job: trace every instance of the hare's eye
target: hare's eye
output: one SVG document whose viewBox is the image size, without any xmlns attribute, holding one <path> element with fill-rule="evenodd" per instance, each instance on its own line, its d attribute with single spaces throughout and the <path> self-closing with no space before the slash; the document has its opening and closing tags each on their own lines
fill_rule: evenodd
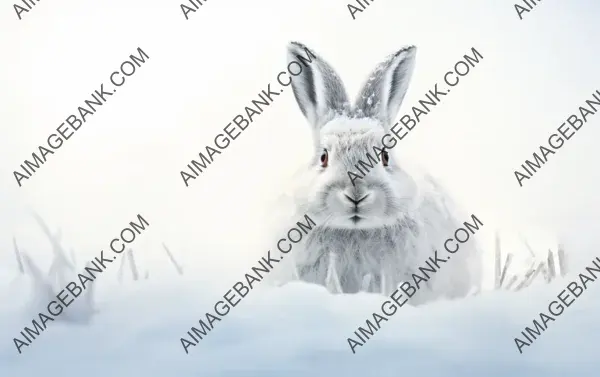
<svg viewBox="0 0 600 377">
<path fill-rule="evenodd" d="M 323 167 L 327 167 L 328 163 L 328 152 L 325 148 L 322 153 L 320 158 L 321 166 Z"/>
<path fill-rule="evenodd" d="M 389 160 L 389 156 L 388 152 L 384 150 L 382 153 L 382 159 L 383 166 L 388 166 Z"/>
</svg>

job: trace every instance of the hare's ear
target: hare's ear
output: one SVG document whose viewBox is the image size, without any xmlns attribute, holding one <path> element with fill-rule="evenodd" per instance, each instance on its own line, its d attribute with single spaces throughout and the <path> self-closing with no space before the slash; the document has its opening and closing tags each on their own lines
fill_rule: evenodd
<svg viewBox="0 0 600 377">
<path fill-rule="evenodd" d="M 292 86 L 295 98 L 302 112 L 312 126 L 314 132 L 318 134 L 319 129 L 333 117 L 336 112 L 343 112 L 345 108 L 349 108 L 349 103 L 344 85 L 337 74 L 329 64 L 301 43 L 291 42 L 288 46 L 287 58 L 289 67 L 288 71 L 295 72 L 301 70 L 300 74 L 292 78 Z"/>
<path fill-rule="evenodd" d="M 395 53 L 390 55 L 375 68 L 363 86 L 355 103 L 355 109 L 364 116 L 374 118 L 380 121 L 385 128 L 389 128 L 397 115 L 407 90 L 413 70 L 415 60 L 416 50 L 416 46 L 406 46 Z"/>
</svg>

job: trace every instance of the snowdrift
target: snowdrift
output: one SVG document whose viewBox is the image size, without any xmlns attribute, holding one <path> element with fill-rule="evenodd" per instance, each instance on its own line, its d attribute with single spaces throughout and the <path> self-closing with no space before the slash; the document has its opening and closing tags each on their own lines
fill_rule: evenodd
<svg viewBox="0 0 600 377">
<path fill-rule="evenodd" d="M 99 311 L 87 325 L 53 321 L 20 355 L 12 342 L 36 314 L 30 305 L 32 280 L 24 275 L 8 278 L 7 271 L 1 274 L 3 308 L 0 312 L 0 375 L 14 377 L 57 376 L 66 377 L 84 375 L 91 377 L 236 376 L 276 377 L 311 376 L 397 376 L 401 375 L 440 376 L 596 376 L 600 363 L 595 345 L 600 328 L 596 318 L 600 311 L 598 282 L 589 283 L 587 290 L 557 317 L 521 355 L 513 341 L 548 305 L 578 275 L 576 271 L 549 284 L 537 283 L 520 292 L 493 291 L 460 300 L 440 301 L 417 307 L 402 307 L 353 354 L 346 339 L 374 313 L 379 312 L 385 297 L 377 294 L 331 295 L 323 287 L 299 282 L 276 288 L 261 283 L 244 298 L 195 346 L 190 346 L 186 355 L 180 340 L 214 305 L 228 288 L 188 276 L 162 281 L 150 279 L 119 285 L 101 279 L 96 302 Z"/>
</svg>

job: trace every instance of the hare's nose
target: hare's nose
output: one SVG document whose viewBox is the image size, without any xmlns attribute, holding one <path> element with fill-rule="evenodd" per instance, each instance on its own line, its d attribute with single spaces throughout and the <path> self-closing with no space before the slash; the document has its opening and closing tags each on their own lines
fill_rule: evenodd
<svg viewBox="0 0 600 377">
<path fill-rule="evenodd" d="M 361 199 L 356 200 L 350 196 L 349 196 L 346 194 L 344 194 L 345 198 L 347 199 L 355 205 L 358 206 L 359 203 L 366 199 L 369 195 L 369 194 L 364 195 Z"/>
</svg>

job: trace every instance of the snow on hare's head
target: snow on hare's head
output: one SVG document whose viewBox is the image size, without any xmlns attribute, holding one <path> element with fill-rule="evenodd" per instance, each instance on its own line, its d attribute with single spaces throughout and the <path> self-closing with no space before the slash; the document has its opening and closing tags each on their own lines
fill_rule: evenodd
<svg viewBox="0 0 600 377">
<path fill-rule="evenodd" d="M 291 42 L 288 47 L 288 62 L 298 61 L 300 56 L 309 56 L 313 61 L 302 66 L 302 72 L 292 80 L 293 91 L 300 109 L 312 127 L 314 152 L 309 166 L 308 179 L 302 199 L 304 209 L 315 215 L 324 227 L 343 229 L 358 229 L 379 228 L 393 225 L 409 210 L 416 190 L 414 181 L 382 145 L 382 141 L 390 147 L 395 146 L 392 137 L 384 137 L 390 130 L 407 90 L 415 60 L 416 46 L 407 46 L 390 55 L 376 67 L 362 87 L 354 104 L 350 105 L 343 82 L 329 64 L 305 46 L 297 42 Z M 351 180 L 349 172 L 363 176 L 356 166 L 360 161 L 375 167 L 360 170 L 366 173 L 364 177 Z M 374 147 L 383 148 L 383 153 L 374 152 Z M 367 152 L 378 162 L 368 161 Z"/>
</svg>

